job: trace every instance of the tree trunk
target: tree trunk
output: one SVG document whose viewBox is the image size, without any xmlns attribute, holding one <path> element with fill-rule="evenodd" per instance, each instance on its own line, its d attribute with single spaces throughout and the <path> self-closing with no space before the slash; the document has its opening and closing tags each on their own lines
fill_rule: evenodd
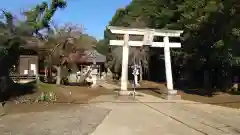
<svg viewBox="0 0 240 135">
<path fill-rule="evenodd" d="M 45 74 L 44 79 L 45 82 L 48 82 L 48 67 L 46 66 L 45 65 L 44 70 Z"/>
<path fill-rule="evenodd" d="M 61 78 L 62 80 L 61 73 L 61 66 L 56 66 L 57 72 L 57 77 L 56 84 L 59 85 L 61 84 Z"/>
<path fill-rule="evenodd" d="M 209 87 L 209 72 L 205 70 L 204 73 L 204 88 L 208 89 Z"/>
<path fill-rule="evenodd" d="M 211 80 L 211 76 L 209 70 L 205 70 L 204 73 L 204 89 L 208 91 L 207 92 L 209 97 L 213 96 L 213 92 L 214 92 L 212 87 Z"/>
</svg>

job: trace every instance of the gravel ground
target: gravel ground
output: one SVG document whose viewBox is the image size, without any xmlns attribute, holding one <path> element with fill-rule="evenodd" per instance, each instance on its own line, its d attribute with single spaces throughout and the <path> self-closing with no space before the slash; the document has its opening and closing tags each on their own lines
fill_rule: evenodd
<svg viewBox="0 0 240 135">
<path fill-rule="evenodd" d="M 45 112 L 24 113 L 22 114 L 7 115 L 0 118 L 0 135 L 85 135 L 89 134 L 95 130 L 95 129 L 102 121 L 108 114 L 111 111 L 109 110 L 92 106 L 81 106 L 77 105 L 67 110 L 61 110 Z"/>
</svg>

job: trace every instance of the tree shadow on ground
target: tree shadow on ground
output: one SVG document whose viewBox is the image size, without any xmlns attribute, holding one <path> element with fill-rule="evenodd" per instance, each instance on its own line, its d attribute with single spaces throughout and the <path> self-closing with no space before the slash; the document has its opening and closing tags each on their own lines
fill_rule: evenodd
<svg viewBox="0 0 240 135">
<path fill-rule="evenodd" d="M 218 91 L 214 89 L 205 89 L 201 88 L 203 89 L 197 88 L 199 89 L 194 88 L 196 89 L 190 88 L 176 88 L 176 90 L 181 91 L 187 94 L 202 96 L 207 97 L 212 97 L 216 95 L 217 95 L 217 93 Z M 165 88 L 154 87 L 136 88 L 136 91 L 151 91 L 157 94 L 161 94 L 159 95 L 166 94 L 168 92 L 166 84 L 164 84 Z M 131 90 L 133 90 L 133 88 L 128 89 Z"/>
<path fill-rule="evenodd" d="M 200 89 L 181 89 L 179 90 L 187 94 L 196 95 L 208 97 L 214 97 L 212 96 L 216 95 L 217 90 L 216 92 L 216 90 L 212 90 Z"/>
<path fill-rule="evenodd" d="M 77 83 L 70 82 L 72 83 L 68 83 L 68 84 L 64 86 L 84 86 L 89 87 L 93 84 L 92 83 L 88 82 L 75 82 Z"/>
<path fill-rule="evenodd" d="M 37 86 L 35 81 L 27 83 L 24 84 L 14 83 L 12 87 L 7 91 L 7 100 L 13 99 L 19 97 L 26 95 L 33 94 L 37 92 Z"/>
</svg>

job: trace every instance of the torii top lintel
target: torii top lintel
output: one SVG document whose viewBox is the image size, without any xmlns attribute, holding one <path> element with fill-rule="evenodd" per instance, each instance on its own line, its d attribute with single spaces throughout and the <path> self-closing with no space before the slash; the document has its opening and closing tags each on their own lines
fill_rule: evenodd
<svg viewBox="0 0 240 135">
<path fill-rule="evenodd" d="M 106 27 L 111 31 L 111 33 L 117 34 L 121 34 L 138 35 L 144 35 L 150 32 L 154 35 L 156 36 L 160 36 L 165 37 L 163 36 L 174 37 L 180 37 L 180 35 L 184 32 L 180 30 L 173 30 L 157 29 L 147 29 L 149 28 L 142 29 L 132 28 L 122 27 L 110 26 Z"/>
</svg>

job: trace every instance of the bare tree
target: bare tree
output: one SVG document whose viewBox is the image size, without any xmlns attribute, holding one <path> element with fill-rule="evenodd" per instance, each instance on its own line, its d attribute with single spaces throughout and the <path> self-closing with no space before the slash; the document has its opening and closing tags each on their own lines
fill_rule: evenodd
<svg viewBox="0 0 240 135">
<path fill-rule="evenodd" d="M 84 56 L 78 51 L 76 51 L 76 44 L 77 39 L 81 36 L 83 32 L 83 28 L 78 26 L 79 25 L 67 24 L 63 25 L 65 26 L 59 27 L 53 23 L 53 28 L 48 35 L 48 39 L 44 47 L 47 51 L 47 63 L 52 67 L 56 68 L 57 72 L 57 79 L 56 84 L 60 84 L 63 77 L 63 71 L 61 70 L 65 69 L 69 65 L 76 66 L 78 60 L 79 61 L 84 61 Z"/>
</svg>

